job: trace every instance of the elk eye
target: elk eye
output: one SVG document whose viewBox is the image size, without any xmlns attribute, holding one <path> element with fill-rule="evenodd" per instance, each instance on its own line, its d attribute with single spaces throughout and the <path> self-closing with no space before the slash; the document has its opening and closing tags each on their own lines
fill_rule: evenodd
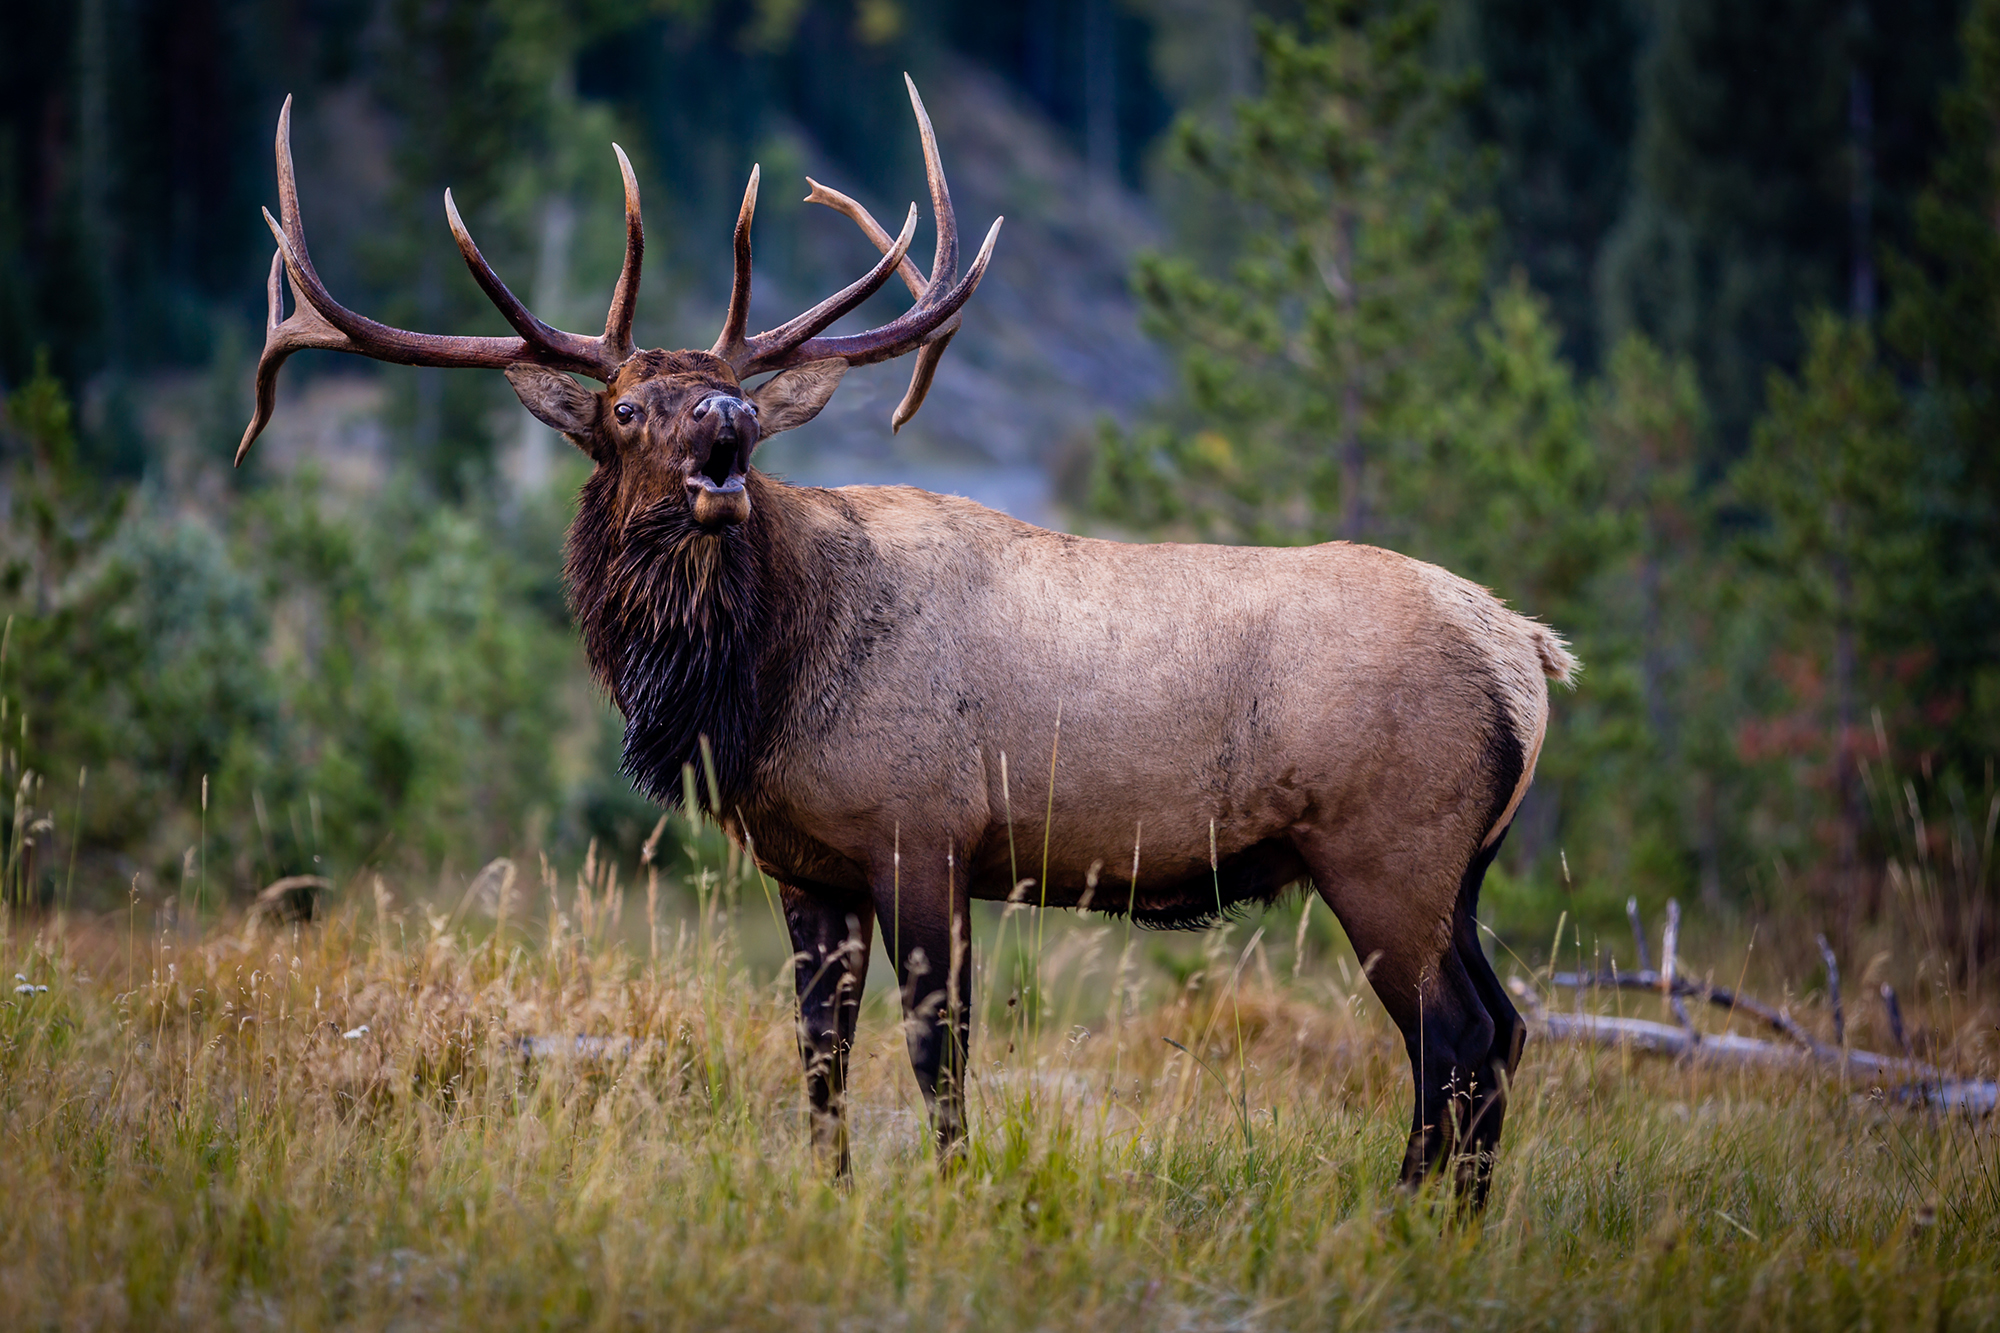
<svg viewBox="0 0 2000 1333">
<path fill-rule="evenodd" d="M 629 424 L 637 414 L 635 408 L 629 403 L 619 403 L 615 409 L 615 416 L 621 424 Z"/>
</svg>

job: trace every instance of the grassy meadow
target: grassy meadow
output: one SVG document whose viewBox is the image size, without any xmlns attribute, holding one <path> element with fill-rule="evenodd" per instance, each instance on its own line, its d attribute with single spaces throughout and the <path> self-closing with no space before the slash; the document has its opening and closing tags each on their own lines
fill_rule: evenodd
<svg viewBox="0 0 2000 1333">
<path fill-rule="evenodd" d="M 812 426 L 759 447 L 758 466 L 811 483 L 914 482 L 1099 535 L 1276 546 L 1355 539 L 1438 562 L 1562 632 L 1588 669 L 1553 705 L 1537 777 L 1482 897 L 1498 972 L 1562 1006 L 1556 972 L 1638 962 L 1624 912 L 1689 902 L 1682 963 L 1836 1041 L 1820 931 L 1838 945 L 1850 1043 L 1991 1081 L 2000 1057 L 2000 0 L 1911 5 L 1473 0 L 926 0 L 225 0 L 9 5 L 0 36 L 0 339 L 0 1329 L 1085 1329 L 2000 1329 L 2000 1124 L 1917 1109 L 1830 1068 L 1708 1067 L 1530 1039 L 1485 1213 L 1393 1188 L 1413 1100 L 1404 1048 L 1325 908 L 1288 903 L 1202 935 L 1150 936 L 1112 918 L 979 904 L 968 1152 L 949 1179 L 935 1170 L 879 937 L 852 1067 L 853 1179 L 836 1184 L 808 1146 L 785 933 L 764 885 L 713 831 L 663 821 L 620 772 L 623 721 L 589 677 L 559 570 L 586 458 L 524 415 L 503 377 L 299 357 L 262 443 L 232 470 L 265 325 L 274 124 L 294 94 L 306 211 L 327 284 L 352 310 L 440 335 L 503 327 L 436 216 L 448 183 L 491 258 L 551 324 L 591 328 L 625 252 L 616 139 L 644 185 L 649 250 L 637 342 L 703 348 L 724 320 L 744 174 L 761 162 L 756 314 L 805 309 L 876 261 L 866 240 L 792 191 L 807 171 L 887 211 L 927 193 L 901 72 L 924 88 L 963 228 L 1008 222 L 920 418 L 888 428 L 908 365 L 859 366 Z M 310 922 L 249 908 L 267 885 L 332 879 Z M 1582 1005 L 1665 1020 L 1662 997 L 1607 991 Z M 1768 1036 L 1705 1006 L 1702 1028 Z"/>
<path fill-rule="evenodd" d="M 610 866 L 590 865 L 572 881 L 525 889 L 492 872 L 435 905 L 378 880 L 336 893 L 312 925 L 237 916 L 178 929 L 152 907 L 96 918 L 0 917 L 0 960 L 12 978 L 0 1012 L 0 1319 L 8 1329 L 124 1327 L 1229 1328 L 1972 1328 L 2000 1326 L 2000 1144 L 1995 1127 L 1900 1108 L 1820 1074 L 1693 1070 L 1627 1053 L 1530 1044 L 1489 1209 L 1478 1222 L 1390 1188 L 1411 1097 L 1400 1041 L 1316 910 L 1310 934 L 1295 911 L 1167 942 L 1103 917 L 1041 921 L 1026 908 L 982 917 L 970 1157 L 954 1179 L 937 1178 L 887 990 L 871 990 L 853 1066 L 854 1181 L 832 1186 L 806 1144 L 788 974 L 760 885 L 713 871 L 691 883 L 692 911 L 671 883 L 618 890 Z M 1959 1006 L 1948 1060 L 1991 1066 L 1993 1013 Z"/>
</svg>

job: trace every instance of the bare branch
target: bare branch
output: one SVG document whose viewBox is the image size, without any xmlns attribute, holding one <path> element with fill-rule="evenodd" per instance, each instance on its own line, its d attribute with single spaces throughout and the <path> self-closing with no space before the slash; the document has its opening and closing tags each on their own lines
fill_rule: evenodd
<svg viewBox="0 0 2000 1333">
<path fill-rule="evenodd" d="M 1626 911 L 1635 943 L 1638 964 L 1641 971 L 1650 971 L 1652 967 L 1641 917 L 1638 908 L 1636 897 L 1628 897 Z"/>
<path fill-rule="evenodd" d="M 1817 1054 L 1833 1049 L 1822 1045 L 1785 1013 L 1723 987 L 1705 983 L 1698 985 L 1677 977 L 1672 983 L 1672 994 L 1698 999 L 1719 1007 L 1746 1014 Z M 1549 978 L 1553 985 L 1568 988 L 1608 986 L 1623 989 L 1663 992 L 1661 974 L 1650 969 L 1632 972 L 1572 973 L 1558 971 Z"/>
<path fill-rule="evenodd" d="M 1841 998 L 1839 970 L 1836 956 L 1824 933 L 1818 935 L 1816 941 L 1826 970 L 1830 1005 L 1835 1035 L 1835 1044 L 1844 1047 L 1846 1043 L 1844 1015 Z"/>
<path fill-rule="evenodd" d="M 1991 1081 L 1959 1079 L 1932 1065 L 1863 1051 L 1843 1051 L 1815 1043 L 1809 1046 L 1789 1045 L 1723 1033 L 1698 1038 L 1685 1028 L 1646 1020 L 1545 1010 L 1531 988 L 1516 977 L 1509 986 L 1528 1011 L 1530 1019 L 1548 1038 L 1645 1051 L 1704 1065 L 1834 1066 L 1887 1079 L 1912 1080 L 1889 1089 L 1892 1099 L 1980 1117 L 2000 1109 L 2000 1087 Z M 1656 989 L 1656 979 L 1641 988 Z M 1556 984 L 1569 984 L 1559 974 Z"/>
</svg>

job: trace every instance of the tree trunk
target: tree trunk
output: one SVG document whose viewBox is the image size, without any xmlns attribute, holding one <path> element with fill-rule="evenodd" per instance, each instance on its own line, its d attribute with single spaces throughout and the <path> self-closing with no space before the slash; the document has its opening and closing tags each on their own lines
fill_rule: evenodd
<svg viewBox="0 0 2000 1333">
<path fill-rule="evenodd" d="M 1368 523 L 1365 489 L 1366 454 L 1361 432 L 1362 392 L 1356 323 L 1358 316 L 1358 277 L 1354 264 L 1356 219 L 1351 208 L 1342 207 L 1337 210 L 1335 227 L 1336 265 L 1343 281 L 1338 296 L 1341 312 L 1342 389 L 1341 394 L 1341 536 L 1350 541 L 1364 541 Z"/>
<path fill-rule="evenodd" d="M 1699 891 L 1704 908 L 1711 912 L 1720 912 L 1723 907 L 1717 784 L 1712 773 L 1702 772 L 1697 776 L 1696 819 L 1697 850 L 1699 869 Z"/>
<path fill-rule="evenodd" d="M 557 191 L 544 200 L 538 260 L 534 281 L 532 309 L 542 313 L 542 317 L 569 327 L 566 308 L 569 297 L 569 264 L 577 217 L 575 208 L 567 196 Z M 554 464 L 554 432 L 523 409 L 520 414 L 521 428 L 516 481 L 524 493 L 536 492 L 546 485 Z"/>
<path fill-rule="evenodd" d="M 1855 744 L 1857 653 L 1854 623 L 1852 574 L 1845 554 L 1836 554 L 1830 564 L 1836 599 L 1833 660 L 1835 725 L 1834 746 L 1835 784 L 1838 807 L 1836 867 L 1840 930 L 1844 945 L 1851 937 L 1860 890 L 1859 835 L 1864 821 Z"/>
<path fill-rule="evenodd" d="M 1101 188 L 1115 185 L 1119 178 L 1118 105 L 1115 17 L 1109 0 L 1084 0 L 1084 89 L 1086 158 L 1093 179 Z"/>
<path fill-rule="evenodd" d="M 1849 123 L 1851 156 L 1850 211 L 1851 273 L 1850 280 L 1850 314 L 1858 322 L 1871 322 L 1876 309 L 1876 279 L 1872 254 L 1872 192 L 1873 154 L 1872 87 L 1866 72 L 1857 64 L 1849 75 Z"/>
</svg>

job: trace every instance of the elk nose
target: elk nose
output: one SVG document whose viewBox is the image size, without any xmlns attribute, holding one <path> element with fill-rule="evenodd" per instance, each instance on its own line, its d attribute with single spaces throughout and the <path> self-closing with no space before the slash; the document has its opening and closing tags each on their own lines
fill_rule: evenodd
<svg viewBox="0 0 2000 1333">
<path fill-rule="evenodd" d="M 697 404 L 692 414 L 695 421 L 704 421 L 713 413 L 717 418 L 712 428 L 718 438 L 727 438 L 741 431 L 740 421 L 744 418 L 754 421 L 756 417 L 755 406 L 733 395 L 714 394 Z"/>
<path fill-rule="evenodd" d="M 696 428 L 693 433 L 698 468 L 719 482 L 747 467 L 749 456 L 759 442 L 761 431 L 756 406 L 733 395 L 718 393 L 701 400 L 691 414 Z"/>
</svg>

